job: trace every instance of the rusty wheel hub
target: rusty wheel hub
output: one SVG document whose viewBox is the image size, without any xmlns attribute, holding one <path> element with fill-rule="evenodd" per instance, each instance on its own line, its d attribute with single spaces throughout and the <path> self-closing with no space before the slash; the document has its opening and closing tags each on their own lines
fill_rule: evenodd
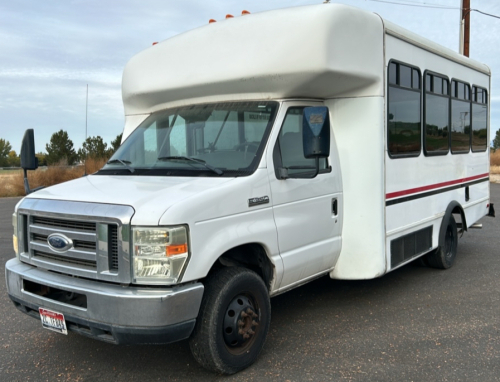
<svg viewBox="0 0 500 382">
<path fill-rule="evenodd" d="M 232 348 L 241 348 L 251 344 L 254 335 L 259 325 L 259 317 L 252 303 L 248 297 L 241 295 L 234 298 L 229 305 L 226 311 L 224 319 L 224 338 L 226 345 Z"/>
</svg>

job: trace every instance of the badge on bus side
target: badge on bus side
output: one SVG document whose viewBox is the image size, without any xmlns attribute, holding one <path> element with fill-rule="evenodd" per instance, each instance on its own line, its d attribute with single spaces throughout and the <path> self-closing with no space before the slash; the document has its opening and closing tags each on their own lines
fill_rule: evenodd
<svg viewBox="0 0 500 382">
<path fill-rule="evenodd" d="M 268 204 L 269 202 L 270 201 L 268 196 L 264 196 L 262 197 L 258 197 L 252 198 L 248 200 L 248 206 L 251 207 L 263 204 Z"/>
</svg>

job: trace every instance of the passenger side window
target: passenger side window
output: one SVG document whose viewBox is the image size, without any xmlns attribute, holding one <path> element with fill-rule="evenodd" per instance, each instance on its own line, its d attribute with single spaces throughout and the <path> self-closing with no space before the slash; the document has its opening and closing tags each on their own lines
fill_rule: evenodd
<svg viewBox="0 0 500 382">
<path fill-rule="evenodd" d="M 302 124 L 303 120 L 303 113 L 304 107 L 291 107 L 288 110 L 279 134 L 274 153 L 274 162 L 276 168 L 283 168 L 287 169 L 289 178 L 305 176 L 315 170 L 315 159 L 311 158 L 309 159 L 304 157 L 303 150 Z M 328 169 L 328 162 L 327 158 L 321 158 L 319 162 L 320 173 Z"/>
<path fill-rule="evenodd" d="M 424 135 L 424 151 L 426 155 L 446 155 L 449 151 L 449 106 L 450 102 L 449 93 L 449 80 L 443 76 L 436 74 L 427 72 L 425 75 L 425 101 L 424 124 L 425 128 Z"/>
<path fill-rule="evenodd" d="M 388 69 L 388 79 L 389 83 L 388 90 L 388 150 L 391 157 L 400 157 L 419 156 L 421 149 L 421 120 L 420 116 L 421 104 L 421 84 L 419 69 L 395 62 L 390 62 Z"/>
<path fill-rule="evenodd" d="M 487 118 L 488 112 L 487 97 L 487 93 L 486 89 L 478 88 L 480 87 L 473 86 L 472 109 L 472 141 L 471 143 L 473 152 L 486 151 L 487 147 Z"/>
<path fill-rule="evenodd" d="M 453 154 L 468 153 L 470 149 L 470 130 L 471 126 L 470 117 L 471 112 L 470 91 L 470 86 L 463 82 L 453 80 L 451 94 L 452 99 L 451 108 L 451 150 Z"/>
</svg>

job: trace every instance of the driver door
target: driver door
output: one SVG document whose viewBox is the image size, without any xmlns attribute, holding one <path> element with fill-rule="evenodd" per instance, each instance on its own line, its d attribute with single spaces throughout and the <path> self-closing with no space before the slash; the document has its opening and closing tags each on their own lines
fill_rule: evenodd
<svg viewBox="0 0 500 382">
<path fill-rule="evenodd" d="M 302 128 L 303 108 L 309 106 L 322 106 L 322 103 L 308 102 L 284 102 L 281 108 L 276 123 L 279 128 L 275 128 L 270 141 L 273 146 L 269 148 L 267 162 L 275 222 L 277 228 L 279 249 L 284 265 L 284 273 L 279 289 L 287 289 L 308 279 L 325 273 L 333 268 L 340 253 L 341 245 L 341 213 L 342 199 L 340 174 L 332 170 L 332 158 L 338 158 L 333 133 L 331 140 L 330 158 L 320 159 L 320 172 L 315 178 L 304 178 L 315 171 L 310 169 L 314 164 L 314 159 L 306 159 L 303 154 Z M 280 169 L 287 168 L 288 179 L 280 179 Z"/>
</svg>

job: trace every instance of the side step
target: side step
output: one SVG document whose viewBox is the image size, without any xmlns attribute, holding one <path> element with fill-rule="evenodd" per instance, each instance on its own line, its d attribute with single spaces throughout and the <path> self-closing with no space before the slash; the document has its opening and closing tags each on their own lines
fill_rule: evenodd
<svg viewBox="0 0 500 382">
<path fill-rule="evenodd" d="M 474 229 L 482 229 L 483 227 L 482 223 L 474 223 L 474 224 L 469 227 L 469 228 Z M 460 234 L 462 231 L 462 227 L 463 229 L 462 223 L 457 223 L 457 227 Z"/>
</svg>

